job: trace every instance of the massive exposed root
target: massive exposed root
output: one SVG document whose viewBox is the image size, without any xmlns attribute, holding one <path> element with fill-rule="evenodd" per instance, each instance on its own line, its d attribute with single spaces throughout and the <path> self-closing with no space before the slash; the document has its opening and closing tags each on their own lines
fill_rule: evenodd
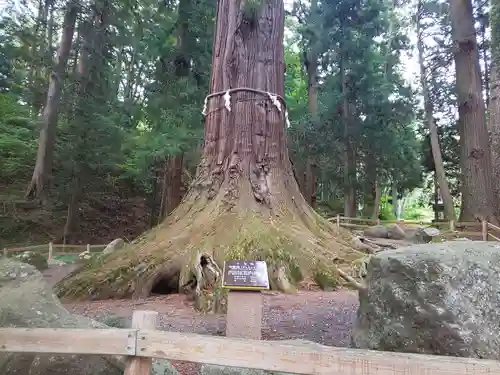
<svg viewBox="0 0 500 375">
<path fill-rule="evenodd" d="M 335 228 L 308 207 L 305 211 L 283 208 L 270 216 L 247 209 L 238 209 L 217 199 L 207 204 L 196 205 L 196 200 L 184 203 L 163 223 L 124 248 L 106 256 L 95 259 L 60 282 L 55 289 L 60 297 L 75 299 L 140 298 L 149 296 L 152 292 L 173 293 L 180 292 L 192 294 L 199 310 L 216 311 L 224 310 L 224 294 L 220 286 L 221 269 L 224 260 L 233 259 L 264 260 L 268 263 L 271 289 L 293 292 L 302 280 L 317 284 L 323 289 L 334 289 L 342 280 L 339 269 L 346 271 L 354 260 L 360 258 L 364 254 L 352 249 L 352 235 L 345 230 Z"/>
</svg>

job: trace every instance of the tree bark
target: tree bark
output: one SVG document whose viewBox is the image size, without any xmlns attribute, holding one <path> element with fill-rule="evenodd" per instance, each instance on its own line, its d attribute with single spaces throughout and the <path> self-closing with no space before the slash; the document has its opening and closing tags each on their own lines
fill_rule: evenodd
<svg viewBox="0 0 500 375">
<path fill-rule="evenodd" d="M 73 243 L 75 239 L 75 233 L 77 233 L 77 229 L 79 217 L 79 208 L 81 188 L 80 185 L 79 176 L 75 175 L 72 181 L 72 185 L 73 185 L 70 198 L 68 205 L 66 221 L 64 229 L 63 242 L 65 244 L 69 243 Z"/>
<path fill-rule="evenodd" d="M 167 157 L 164 168 L 164 174 L 161 203 L 160 208 L 160 219 L 164 219 L 166 217 L 178 206 L 182 199 L 182 185 L 183 163 L 183 153 Z"/>
<path fill-rule="evenodd" d="M 375 186 L 375 193 L 373 210 L 372 217 L 374 219 L 378 219 L 380 214 L 380 208 L 381 192 L 380 185 L 378 179 L 378 175 L 374 182 Z"/>
<path fill-rule="evenodd" d="M 26 197 L 35 197 L 46 203 L 48 196 L 48 187 L 51 176 L 51 172 L 53 161 L 53 150 L 55 141 L 61 94 L 66 66 L 71 48 L 75 25 L 76 20 L 79 9 L 78 3 L 71 0 L 67 5 L 63 23 L 63 29 L 57 59 L 50 80 L 46 104 L 43 113 L 41 129 L 38 142 L 38 149 L 36 161 L 32 177 L 26 193 Z"/>
<path fill-rule="evenodd" d="M 492 162 L 492 178 L 495 201 L 495 214 L 498 219 L 500 216 L 500 0 L 491 0 L 490 5 L 491 46 L 490 84 L 490 101 L 488 107 L 488 128 L 490 135 L 490 143 Z"/>
<path fill-rule="evenodd" d="M 312 37 L 309 41 L 309 49 L 306 53 L 306 67 L 308 82 L 308 108 L 312 121 L 316 124 L 318 120 L 318 105 L 317 84 L 318 54 L 316 50 L 317 48 L 317 42 L 314 37 L 315 33 L 311 32 Z M 308 152 L 305 169 L 304 187 L 303 192 L 307 202 L 312 206 L 316 199 L 315 194 L 315 186 L 316 180 L 314 174 L 314 161 L 312 160 L 310 143 L 312 142 L 307 141 L 307 152 Z M 312 0 L 310 6 L 309 27 L 315 27 L 314 21 L 316 20 L 316 15 L 318 11 L 318 7 L 317 0 Z"/>
<path fill-rule="evenodd" d="M 356 190 L 355 186 L 356 178 L 356 153 L 354 143 L 354 139 L 352 135 L 352 116 L 351 105 L 348 98 L 347 85 L 345 74 L 345 66 L 341 61 L 341 91 L 343 95 L 342 116 L 344 124 L 344 145 L 345 149 L 344 156 L 344 216 L 349 217 L 356 217 L 357 206 L 356 203 Z"/>
<path fill-rule="evenodd" d="M 442 198 L 444 205 L 444 214 L 446 220 L 456 220 L 453 198 L 450 192 L 445 172 L 439 140 L 437 127 L 434 118 L 433 109 L 433 105 L 430 98 L 429 88 L 427 78 L 427 73 L 424 58 L 424 45 L 421 26 L 422 6 L 422 1 L 419 1 L 418 8 L 417 31 L 417 42 L 420 71 L 420 82 L 422 87 L 422 91 L 424 99 L 425 115 L 425 121 L 429 130 L 431 146 L 435 169 Z"/>
<path fill-rule="evenodd" d="M 452 34 L 455 46 L 454 51 L 454 57 L 456 69 L 456 81 L 459 116 L 459 129 L 460 137 L 464 139 L 461 162 L 462 166 L 463 181 L 462 190 L 464 207 L 461 221 L 473 221 L 475 217 L 480 216 L 495 222 L 494 215 L 494 205 L 492 181 L 492 172 L 488 133 L 486 125 L 484 100 L 482 94 L 481 74 L 479 63 L 479 56 L 471 0 L 455 0 L 450 2 L 452 25 Z"/>
<path fill-rule="evenodd" d="M 394 180 L 393 179 L 392 186 L 392 212 L 398 221 L 399 220 L 398 215 L 399 215 L 398 202 L 398 195 L 397 182 Z"/>
</svg>

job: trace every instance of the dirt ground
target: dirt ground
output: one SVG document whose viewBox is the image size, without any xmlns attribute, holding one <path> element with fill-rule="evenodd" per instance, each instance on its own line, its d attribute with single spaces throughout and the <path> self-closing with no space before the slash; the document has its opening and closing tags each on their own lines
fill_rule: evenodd
<svg viewBox="0 0 500 375">
<path fill-rule="evenodd" d="M 312 291 L 302 291 L 295 294 L 265 293 L 262 327 L 262 340 L 303 339 L 327 345 L 343 347 L 348 346 L 350 342 L 350 334 L 355 319 L 358 302 L 356 292 L 344 290 L 334 292 Z M 206 315 L 196 312 L 182 295 L 170 295 L 153 297 L 143 300 L 113 300 L 72 303 L 65 303 L 65 307 L 72 312 L 101 320 L 108 316 L 118 316 L 130 323 L 132 312 L 137 309 L 158 311 L 159 315 L 157 329 L 184 332 L 190 332 L 211 335 L 225 335 L 225 315 Z M 50 267 L 44 276 L 51 285 L 69 273 L 74 266 Z M 185 362 L 174 362 L 174 365 L 182 375 L 195 375 L 199 373 L 199 365 Z"/>
</svg>

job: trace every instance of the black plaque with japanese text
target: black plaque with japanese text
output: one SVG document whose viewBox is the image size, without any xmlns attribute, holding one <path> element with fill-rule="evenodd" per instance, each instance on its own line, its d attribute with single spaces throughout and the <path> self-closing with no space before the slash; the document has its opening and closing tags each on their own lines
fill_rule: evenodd
<svg viewBox="0 0 500 375">
<path fill-rule="evenodd" d="M 269 290 L 269 282 L 266 261 L 256 261 L 234 260 L 224 262 L 223 279 L 222 283 L 224 288 L 236 290 Z"/>
</svg>

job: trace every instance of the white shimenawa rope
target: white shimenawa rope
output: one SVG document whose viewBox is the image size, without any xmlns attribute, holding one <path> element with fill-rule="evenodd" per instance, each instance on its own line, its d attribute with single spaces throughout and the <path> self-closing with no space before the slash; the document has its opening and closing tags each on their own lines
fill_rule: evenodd
<svg viewBox="0 0 500 375">
<path fill-rule="evenodd" d="M 225 108 L 231 113 L 231 93 L 239 91 L 247 91 L 263 95 L 268 97 L 271 101 L 273 105 L 277 108 L 279 112 L 283 112 L 282 107 L 283 102 L 284 110 L 285 120 L 287 128 L 291 127 L 290 126 L 288 112 L 284 98 L 277 94 L 255 89 L 243 87 L 235 88 L 224 91 L 217 92 L 210 94 L 205 97 L 204 104 L 202 112 L 203 116 L 207 115 L 208 100 L 213 97 L 223 95 Z"/>
</svg>

